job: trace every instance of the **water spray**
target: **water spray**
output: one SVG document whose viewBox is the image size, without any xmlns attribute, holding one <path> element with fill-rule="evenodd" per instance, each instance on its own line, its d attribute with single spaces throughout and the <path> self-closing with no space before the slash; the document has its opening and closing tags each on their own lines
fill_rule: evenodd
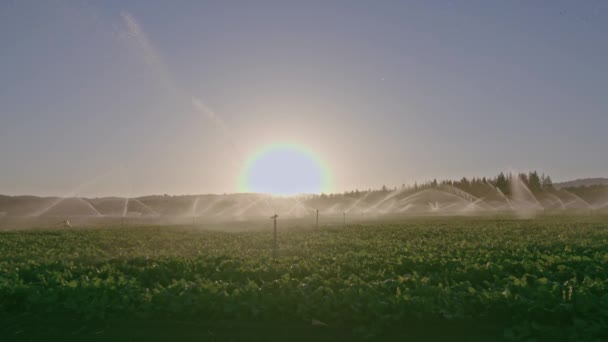
<svg viewBox="0 0 608 342">
<path fill-rule="evenodd" d="M 155 73 L 166 92 L 171 96 L 188 104 L 195 111 L 203 115 L 205 119 L 212 122 L 216 127 L 225 137 L 228 142 L 228 147 L 233 150 L 234 154 L 225 154 L 222 156 L 228 156 L 237 155 L 236 159 L 231 157 L 229 165 L 240 170 L 243 166 L 241 159 L 242 154 L 235 144 L 236 140 L 234 134 L 230 131 L 228 126 L 220 116 L 205 102 L 193 95 L 178 84 L 167 66 L 163 61 L 162 55 L 155 47 L 152 40 L 146 33 L 141 24 L 137 21 L 135 17 L 128 12 L 123 10 L 120 14 L 122 18 L 124 26 L 120 34 L 127 43 L 139 49 L 143 56 L 143 60 L 154 74 Z"/>
</svg>

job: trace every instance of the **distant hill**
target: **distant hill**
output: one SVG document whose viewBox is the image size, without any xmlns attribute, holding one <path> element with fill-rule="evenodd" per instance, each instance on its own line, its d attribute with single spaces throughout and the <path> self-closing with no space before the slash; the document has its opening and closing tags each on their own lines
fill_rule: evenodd
<svg viewBox="0 0 608 342">
<path fill-rule="evenodd" d="M 311 194 L 288 197 L 249 193 L 170 196 L 153 195 L 134 198 L 112 197 L 95 198 L 73 197 L 0 196 L 0 217 L 4 222 L 14 217 L 59 219 L 85 217 L 133 219 L 168 218 L 187 218 L 193 222 L 198 218 L 212 221 L 223 220 L 266 219 L 275 213 L 284 218 L 316 218 L 317 212 L 328 217 L 332 215 L 344 219 L 347 214 L 363 217 L 376 215 L 427 214 L 459 214 L 558 210 L 579 211 L 600 210 L 608 212 L 608 178 L 591 178 L 551 184 L 549 178 L 534 171 L 515 175 L 502 173 L 494 178 L 463 178 L 459 181 L 434 181 L 391 189 L 384 186 L 380 189 L 316 195 Z"/>
<path fill-rule="evenodd" d="M 586 186 L 599 185 L 608 185 L 608 178 L 587 178 L 583 179 L 579 179 L 571 181 L 563 182 L 554 184 L 554 187 L 558 189 L 576 187 Z"/>
</svg>

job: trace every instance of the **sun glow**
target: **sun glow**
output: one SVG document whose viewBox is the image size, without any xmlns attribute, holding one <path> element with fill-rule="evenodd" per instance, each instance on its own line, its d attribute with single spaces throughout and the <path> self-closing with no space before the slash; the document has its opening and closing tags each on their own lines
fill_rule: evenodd
<svg viewBox="0 0 608 342">
<path fill-rule="evenodd" d="M 302 193 L 314 193 L 329 192 L 330 180 L 330 172 L 318 156 L 308 149 L 299 145 L 288 143 L 279 143 L 265 146 L 256 152 L 248 159 L 240 178 L 240 192 L 247 192 L 266 193 L 278 195 L 290 195 Z"/>
</svg>

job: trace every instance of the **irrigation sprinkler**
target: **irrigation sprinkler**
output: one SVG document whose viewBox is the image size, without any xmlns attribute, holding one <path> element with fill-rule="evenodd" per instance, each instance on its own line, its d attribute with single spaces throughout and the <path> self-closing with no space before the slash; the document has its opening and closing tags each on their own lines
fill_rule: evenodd
<svg viewBox="0 0 608 342">
<path fill-rule="evenodd" d="M 343 212 L 343 225 L 345 228 L 346 224 L 346 212 Z"/>
<path fill-rule="evenodd" d="M 277 221 L 278 215 L 276 214 L 272 216 L 269 218 L 273 219 L 274 232 L 273 233 L 274 240 L 273 247 L 273 259 L 276 259 L 277 257 L 278 252 L 277 233 Z"/>
<path fill-rule="evenodd" d="M 319 211 L 320 210 L 316 209 L 316 227 L 317 231 L 319 227 Z"/>
<path fill-rule="evenodd" d="M 67 218 L 65 219 L 60 222 L 56 224 L 55 225 L 55 226 L 59 226 L 60 225 L 64 227 L 65 228 L 71 228 L 72 226 L 68 219 Z"/>
</svg>

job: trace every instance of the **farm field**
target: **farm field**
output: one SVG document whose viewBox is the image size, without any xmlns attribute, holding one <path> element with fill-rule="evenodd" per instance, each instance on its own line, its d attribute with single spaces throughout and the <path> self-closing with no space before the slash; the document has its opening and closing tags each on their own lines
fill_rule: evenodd
<svg viewBox="0 0 608 342">
<path fill-rule="evenodd" d="M 272 259 L 272 230 L 232 231 L 208 230 L 200 226 L 149 226 L 0 231 L 0 335 L 2 340 L 26 340 L 49 336 L 66 340 L 242 340 L 447 340 L 479 341 L 496 340 L 606 340 L 608 335 L 608 218 L 600 216 L 558 216 L 526 220 L 506 218 L 422 218 L 319 228 L 279 226 L 277 259 Z"/>
</svg>

